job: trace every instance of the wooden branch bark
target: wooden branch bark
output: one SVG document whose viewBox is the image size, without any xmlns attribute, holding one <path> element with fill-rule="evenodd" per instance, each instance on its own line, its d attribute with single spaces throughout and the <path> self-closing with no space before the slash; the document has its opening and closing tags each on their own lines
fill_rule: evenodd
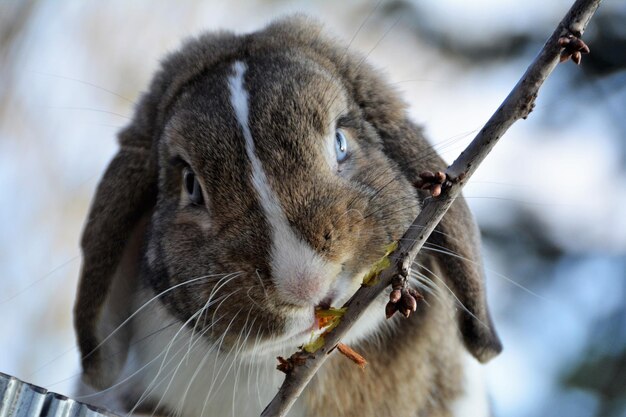
<svg viewBox="0 0 626 417">
<path fill-rule="evenodd" d="M 262 413 L 261 417 L 285 416 L 307 384 L 342 338 L 363 313 L 367 307 L 392 281 L 396 277 L 406 275 L 418 252 L 473 173 L 502 136 L 514 122 L 529 115 L 534 105 L 534 101 L 542 84 L 561 60 L 571 57 L 577 64 L 580 60 L 580 51 L 586 52 L 582 48 L 572 49 L 568 45 L 570 41 L 579 46 L 585 44 L 578 40 L 582 35 L 589 21 L 602 0 L 577 0 L 544 45 L 538 56 L 533 61 L 515 87 L 470 144 L 446 171 L 447 178 L 453 180 L 446 183 L 439 197 L 428 199 L 419 215 L 399 242 L 397 249 L 390 255 L 391 265 L 380 273 L 377 284 L 370 286 L 362 286 L 344 306 L 347 310 L 336 327 L 325 335 L 325 344 L 312 354 L 307 353 L 302 355 L 302 360 L 288 372 L 284 381 L 278 392 Z"/>
</svg>

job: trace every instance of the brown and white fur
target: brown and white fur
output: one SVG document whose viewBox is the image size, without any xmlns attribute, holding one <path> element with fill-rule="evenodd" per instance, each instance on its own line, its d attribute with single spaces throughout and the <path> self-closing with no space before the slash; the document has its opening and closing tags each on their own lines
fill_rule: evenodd
<svg viewBox="0 0 626 417">
<path fill-rule="evenodd" d="M 258 414 L 280 386 L 283 377 L 275 368 L 275 356 L 287 356 L 309 340 L 315 326 L 314 309 L 319 304 L 341 306 L 360 285 L 364 272 L 384 253 L 386 245 L 400 238 L 428 196 L 411 185 L 421 171 L 442 169 L 445 165 L 409 119 L 398 95 L 363 58 L 321 32 L 321 27 L 300 16 L 279 21 L 258 32 L 242 36 L 225 32 L 203 35 L 167 57 L 138 106 L 132 123 L 120 134 L 120 148 L 98 187 L 83 235 L 83 265 L 75 309 L 77 335 L 82 354 L 85 400 L 125 413 L 130 411 L 187 416 L 243 416 Z M 464 200 L 457 200 L 429 240 L 429 248 L 416 262 L 412 283 L 426 295 L 412 318 L 384 320 L 385 293 L 374 303 L 345 339 L 370 362 L 364 372 L 339 355 L 333 355 L 310 384 L 289 416 L 446 416 L 489 415 L 485 396 L 474 370 L 502 349 L 487 311 L 477 230 Z M 347 143 L 347 154 L 335 149 L 339 131 Z"/>
</svg>

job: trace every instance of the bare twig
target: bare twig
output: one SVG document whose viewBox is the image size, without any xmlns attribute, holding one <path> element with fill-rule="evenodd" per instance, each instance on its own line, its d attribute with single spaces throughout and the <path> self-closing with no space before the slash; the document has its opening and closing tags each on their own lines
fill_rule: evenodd
<svg viewBox="0 0 626 417">
<path fill-rule="evenodd" d="M 443 181 L 433 181 L 427 174 L 425 179 L 433 197 L 428 199 L 419 215 L 399 242 L 398 247 L 389 255 L 390 266 L 380 272 L 374 285 L 362 286 L 344 306 L 347 310 L 336 327 L 325 334 L 323 346 L 314 352 L 299 355 L 302 359 L 294 366 L 290 368 L 278 393 L 262 413 L 262 417 L 284 416 L 299 396 L 304 388 L 342 338 L 363 313 L 367 307 L 392 282 L 405 279 L 418 252 L 450 206 L 460 193 L 461 189 L 496 143 L 511 125 L 520 118 L 526 118 L 532 110 L 540 87 L 552 71 L 564 57 L 571 57 L 577 64 L 580 60 L 580 53 L 585 53 L 589 50 L 580 39 L 589 21 L 602 0 L 577 0 L 543 47 L 515 87 L 470 144 L 447 170 Z"/>
</svg>

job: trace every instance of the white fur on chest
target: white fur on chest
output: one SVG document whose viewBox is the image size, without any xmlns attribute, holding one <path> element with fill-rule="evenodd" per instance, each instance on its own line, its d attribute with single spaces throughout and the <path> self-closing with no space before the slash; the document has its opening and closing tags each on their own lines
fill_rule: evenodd
<svg viewBox="0 0 626 417">
<path fill-rule="evenodd" d="M 275 369 L 276 361 L 274 355 L 241 355 L 237 347 L 220 350 L 219 341 L 212 343 L 191 325 L 184 326 L 173 318 L 162 306 L 156 305 L 134 321 L 134 333 L 138 339 L 156 333 L 142 340 L 136 340 L 132 343 L 128 361 L 120 380 L 130 377 L 124 394 L 138 402 L 136 410 L 150 410 L 155 407 L 184 416 L 213 416 L 218 417 L 258 415 L 276 393 L 283 379 L 283 375 Z M 297 406 L 289 413 L 290 417 L 303 416 L 303 411 Z M 256 336 L 242 334 L 242 339 Z M 164 329 L 167 324 L 177 322 Z"/>
<path fill-rule="evenodd" d="M 185 326 L 169 314 L 158 302 L 154 302 L 133 319 L 133 339 L 123 372 L 114 387 L 102 394 L 81 400 L 108 408 L 122 415 L 129 412 L 150 415 L 155 408 L 184 417 L 227 417 L 259 415 L 276 393 L 283 380 L 283 374 L 276 370 L 276 354 L 242 354 L 236 348 L 219 350 L 218 344 L 213 344 L 190 325 Z M 451 410 L 454 417 L 489 417 L 490 411 L 480 364 L 467 353 L 463 353 L 464 391 L 452 405 Z M 289 413 L 289 417 L 306 416 L 306 409 L 299 400 Z M 152 297 L 146 292 L 135 301 L 136 309 Z M 124 403 L 130 403 L 130 407 L 120 408 Z M 283 356 L 288 356 L 293 352 L 284 352 Z M 369 318 L 363 318 L 362 322 L 367 322 Z"/>
</svg>

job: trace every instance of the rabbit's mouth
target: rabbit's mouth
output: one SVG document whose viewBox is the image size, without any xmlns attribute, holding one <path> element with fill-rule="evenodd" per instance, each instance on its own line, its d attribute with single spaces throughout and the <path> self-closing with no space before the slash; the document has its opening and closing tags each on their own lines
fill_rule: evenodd
<svg viewBox="0 0 626 417">
<path fill-rule="evenodd" d="M 241 357 L 251 361 L 263 360 L 268 356 L 288 356 L 301 346 L 310 342 L 313 337 L 317 337 L 324 330 L 319 330 L 319 322 L 315 316 L 315 310 L 312 308 L 307 311 L 302 311 L 298 314 L 291 314 L 286 320 L 283 328 L 281 332 L 261 341 L 257 341 L 251 350 L 245 349 L 241 351 Z"/>
<path fill-rule="evenodd" d="M 327 311 L 333 307 L 339 295 L 336 289 L 332 289 L 328 293 L 317 305 L 305 308 L 301 307 L 297 308 L 291 307 L 282 313 L 285 318 L 285 322 L 281 332 L 263 343 L 256 347 L 257 352 L 276 354 L 283 354 L 292 353 L 299 347 L 311 342 L 326 330 L 325 322 L 321 320 L 317 312 L 322 311 Z"/>
<path fill-rule="evenodd" d="M 318 337 L 328 329 L 327 324 L 315 313 L 321 309 L 327 311 L 332 310 L 332 304 L 324 300 L 315 307 L 293 311 L 287 317 L 281 332 L 257 344 L 247 357 L 252 361 L 260 360 L 269 356 L 280 356 L 287 357 L 300 348 L 315 341 Z M 384 308 L 388 295 L 384 294 L 364 312 L 368 319 L 351 329 L 344 341 L 349 344 L 357 343 L 365 339 L 374 332 L 385 322 L 384 315 L 380 313 Z"/>
</svg>

